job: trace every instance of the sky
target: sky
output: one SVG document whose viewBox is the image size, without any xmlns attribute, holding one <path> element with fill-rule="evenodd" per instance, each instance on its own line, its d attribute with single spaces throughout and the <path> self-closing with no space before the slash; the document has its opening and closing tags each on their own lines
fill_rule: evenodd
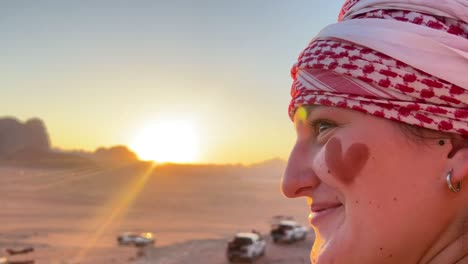
<svg viewBox="0 0 468 264">
<path fill-rule="evenodd" d="M 53 147 L 67 150 L 93 150 L 101 146 L 125 145 L 134 146 L 136 141 L 152 141 L 141 136 L 159 124 L 170 121 L 188 124 L 178 136 L 195 138 L 198 152 L 191 162 L 204 163 L 252 163 L 274 158 L 286 159 L 296 139 L 293 126 L 287 115 L 291 82 L 290 69 L 300 52 L 323 27 L 336 21 L 343 0 L 249 0 L 227 1 L 221 0 L 121 1 L 117 0 L 85 1 L 18 1 L 0 2 L 0 116 L 15 117 L 22 121 L 36 116 L 46 123 Z M 173 145 L 173 149 L 180 154 L 191 151 L 179 145 Z"/>
</svg>

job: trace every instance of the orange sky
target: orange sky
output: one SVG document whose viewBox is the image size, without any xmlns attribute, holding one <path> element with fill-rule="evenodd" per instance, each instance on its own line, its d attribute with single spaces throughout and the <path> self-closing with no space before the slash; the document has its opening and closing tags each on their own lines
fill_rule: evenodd
<svg viewBox="0 0 468 264">
<path fill-rule="evenodd" d="M 191 151 L 198 152 L 191 162 L 214 163 L 251 163 L 277 157 L 286 159 L 295 137 L 292 125 L 287 116 L 291 81 L 289 70 L 298 54 L 321 28 L 335 21 L 342 0 L 300 0 L 291 2 L 250 0 L 241 1 L 189 0 L 161 3 L 157 1 L 128 2 L 102 1 L 95 2 L 27 3 L 13 2 L 0 4 L 2 41 L 0 45 L 0 84 L 1 94 L 0 115 L 17 117 L 23 121 L 32 117 L 40 117 L 46 123 L 54 147 L 65 149 L 78 149 L 93 150 L 99 146 L 134 145 L 137 137 L 151 127 L 168 120 L 181 124 L 190 122 L 188 132 L 177 135 L 179 139 L 196 141 L 196 151 L 174 143 L 168 147 L 151 146 L 167 153 L 177 150 L 181 157 Z M 157 144 L 155 138 L 148 137 L 148 145 Z M 169 141 L 173 133 L 162 137 Z"/>
</svg>

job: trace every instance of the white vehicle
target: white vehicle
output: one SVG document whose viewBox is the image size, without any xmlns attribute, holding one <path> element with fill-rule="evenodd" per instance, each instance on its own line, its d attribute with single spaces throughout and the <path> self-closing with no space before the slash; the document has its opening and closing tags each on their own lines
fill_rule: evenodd
<svg viewBox="0 0 468 264">
<path fill-rule="evenodd" d="M 250 232 L 248 233 L 237 233 L 234 238 L 228 243 L 227 252 L 227 257 L 230 262 L 241 260 L 252 261 L 257 258 L 265 254 L 266 242 L 262 236 L 262 235 L 257 232 Z"/>
<path fill-rule="evenodd" d="M 150 245 L 154 245 L 155 241 L 155 239 L 153 233 L 148 232 L 142 233 L 133 233 L 127 232 L 117 237 L 117 241 L 119 245 L 128 245 L 132 246 L 141 247 Z"/>
<path fill-rule="evenodd" d="M 280 242 L 292 242 L 305 239 L 307 235 L 308 229 L 305 227 L 292 220 L 283 220 L 278 223 L 273 225 L 271 231 L 271 235 L 275 243 Z"/>
</svg>

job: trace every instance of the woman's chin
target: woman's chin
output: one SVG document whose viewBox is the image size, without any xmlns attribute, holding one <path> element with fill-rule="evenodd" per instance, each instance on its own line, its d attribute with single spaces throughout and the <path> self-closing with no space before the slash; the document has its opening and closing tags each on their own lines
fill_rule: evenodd
<svg viewBox="0 0 468 264">
<path fill-rule="evenodd" d="M 310 255 L 311 263 L 314 264 L 321 264 L 344 263 L 349 263 L 345 257 L 349 251 L 347 250 L 346 241 L 348 241 L 346 238 L 343 226 L 339 226 L 333 233 L 329 234 L 325 237 L 321 237 L 318 235 L 314 244 Z"/>
<path fill-rule="evenodd" d="M 343 261 L 343 255 L 337 247 L 337 245 L 331 246 L 333 245 L 316 246 L 314 243 L 314 247 L 313 247 L 310 255 L 310 259 L 312 264 L 326 264 L 343 263 L 347 263 L 347 261 Z"/>
</svg>

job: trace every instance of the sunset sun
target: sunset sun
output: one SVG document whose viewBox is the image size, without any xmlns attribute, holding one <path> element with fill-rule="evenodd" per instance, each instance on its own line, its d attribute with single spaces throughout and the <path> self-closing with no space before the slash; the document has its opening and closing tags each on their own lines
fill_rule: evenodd
<svg viewBox="0 0 468 264">
<path fill-rule="evenodd" d="M 158 162 L 173 162 L 178 163 L 189 162 L 194 162 L 198 159 L 199 151 L 199 142 L 195 127 L 192 123 L 185 121 L 176 121 L 175 120 L 149 124 L 138 131 L 130 145 L 131 149 L 135 151 L 139 157 L 144 160 L 150 160 Z"/>
</svg>

